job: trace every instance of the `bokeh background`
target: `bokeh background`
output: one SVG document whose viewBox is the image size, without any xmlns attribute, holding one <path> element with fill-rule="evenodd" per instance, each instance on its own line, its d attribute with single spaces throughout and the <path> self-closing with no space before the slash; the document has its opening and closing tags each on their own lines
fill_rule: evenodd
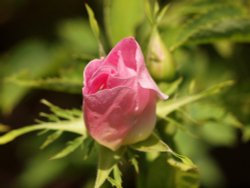
<svg viewBox="0 0 250 188">
<path fill-rule="evenodd" d="M 34 61 L 38 62 L 34 65 L 34 71 L 42 77 L 50 74 L 49 70 L 60 69 L 60 62 L 78 67 L 80 77 L 83 66 L 77 63 L 86 56 L 81 51 L 90 52 L 91 57 L 97 57 L 96 51 L 97 46 L 92 39 L 84 38 L 91 32 L 88 26 L 86 11 L 82 0 L 63 1 L 55 0 L 0 0 L 0 77 L 15 73 L 15 68 L 24 64 L 28 65 Z M 27 134 L 6 145 L 0 146 L 0 184 L 2 188 L 14 187 L 37 188 L 41 187 L 52 188 L 56 187 L 65 188 L 72 187 L 76 188 L 90 185 L 95 176 L 96 159 L 82 160 L 81 152 L 77 151 L 68 157 L 55 161 L 48 160 L 66 141 L 71 139 L 73 135 L 67 134 L 51 147 L 41 151 L 39 147 L 46 136 L 37 137 L 33 134 Z M 228 73 L 237 83 L 228 91 L 226 97 L 221 102 L 233 112 L 243 124 L 249 123 L 250 107 L 250 45 L 246 43 L 221 43 L 216 46 L 206 44 L 198 46 L 202 54 L 206 54 L 206 75 L 214 75 L 208 67 L 216 67 L 218 74 L 203 79 L 216 79 L 216 75 Z M 44 98 L 63 108 L 81 108 L 82 99 L 81 94 L 74 91 L 68 93 L 39 89 L 25 90 L 16 93 L 15 87 L 21 87 L 14 85 L 8 89 L 7 95 L 2 93 L 4 89 L 0 88 L 0 93 L 6 97 L 1 97 L 0 104 L 5 107 L 1 110 L 0 122 L 9 126 L 13 129 L 26 125 L 33 124 L 40 111 L 48 112 L 48 108 L 41 104 L 40 100 Z M 214 184 L 214 188 L 219 185 L 230 188 L 250 187 L 250 142 L 242 140 L 243 132 L 236 129 L 234 138 L 229 137 L 230 141 L 220 145 L 212 144 L 207 155 L 213 159 L 220 173 L 219 177 L 212 173 L 207 176 L 216 179 L 222 184 Z M 95 12 L 98 20 L 102 21 L 102 2 L 96 0 L 88 2 Z M 181 67 L 180 74 L 186 74 L 190 71 L 199 70 L 192 66 L 199 66 L 197 63 L 193 65 L 189 64 Z M 133 175 L 127 175 L 127 182 L 130 182 L 124 187 L 132 187 L 134 182 Z M 62 70 L 61 74 L 71 74 L 70 69 L 68 71 Z M 8 98 L 16 98 L 16 100 L 8 101 Z M 208 188 L 210 184 L 201 186 Z M 20 62 L 13 66 L 13 62 Z M 78 40 L 83 37 L 83 42 Z M 80 88 L 82 83 L 78 83 Z M 22 97 L 22 101 L 17 99 Z"/>
</svg>

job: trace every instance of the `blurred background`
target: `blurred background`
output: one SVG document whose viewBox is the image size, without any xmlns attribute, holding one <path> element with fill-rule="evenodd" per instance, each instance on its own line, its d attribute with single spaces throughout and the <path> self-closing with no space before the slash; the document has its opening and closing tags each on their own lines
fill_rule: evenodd
<svg viewBox="0 0 250 188">
<path fill-rule="evenodd" d="M 98 56 L 98 45 L 88 25 L 87 14 L 82 0 L 63 1 L 55 0 L 0 0 L 0 7 L 0 118 L 2 133 L 8 128 L 3 125 L 8 125 L 12 130 L 26 125 L 34 124 L 34 119 L 38 118 L 39 112 L 49 112 L 48 108 L 41 104 L 39 100 L 43 98 L 63 108 L 81 108 L 82 100 L 81 92 L 82 82 L 82 71 L 88 60 Z M 78 150 L 68 157 L 54 161 L 48 160 L 58 149 L 62 148 L 64 143 L 72 138 L 72 134 L 67 134 L 51 146 L 43 150 L 38 149 L 47 135 L 37 137 L 34 133 L 25 135 L 6 145 L 0 145 L 0 181 L 1 187 L 45 188 L 91 187 L 95 177 L 96 161 L 95 155 L 84 161 L 81 154 Z M 250 126 L 250 45 L 246 41 L 237 42 L 224 40 L 214 44 L 203 43 L 198 45 L 188 45 L 174 52 L 174 56 L 177 66 L 177 74 L 182 75 L 188 80 L 197 79 L 196 84 L 201 88 L 227 78 L 235 80 L 236 84 L 218 97 L 216 101 L 236 117 L 239 122 L 245 126 Z M 193 154 L 199 152 L 203 153 L 202 149 L 194 151 L 182 151 L 195 156 L 191 158 L 196 162 L 203 163 L 206 167 L 204 173 L 206 177 L 202 182 L 202 187 L 226 187 L 231 188 L 250 187 L 250 154 L 249 129 L 243 130 L 218 128 L 209 129 L 202 132 L 203 140 L 197 140 L 199 148 L 206 147 L 206 158 L 201 154 Z M 102 29 L 104 28 L 103 21 L 103 1 L 94 0 L 88 2 L 94 11 Z M 133 187 L 135 179 L 127 175 L 128 184 L 123 187 Z M 202 103 L 192 107 L 191 112 L 196 108 L 206 108 L 206 105 Z M 207 107 L 207 114 L 217 113 L 213 108 Z M 53 79 L 44 82 L 40 79 L 49 77 L 53 74 Z M 62 85 L 67 89 L 66 93 L 60 87 Z M 171 1 L 160 1 L 161 5 Z M 249 1 L 242 1 L 248 7 Z M 140 33 L 142 29 L 137 29 L 136 34 Z M 27 69 L 31 71 L 27 78 Z M 142 42 L 144 37 L 138 37 Z M 7 81 L 1 78 L 8 77 Z M 109 49 L 109 44 L 104 47 Z M 126 14 L 131 13 L 128 9 Z"/>
</svg>

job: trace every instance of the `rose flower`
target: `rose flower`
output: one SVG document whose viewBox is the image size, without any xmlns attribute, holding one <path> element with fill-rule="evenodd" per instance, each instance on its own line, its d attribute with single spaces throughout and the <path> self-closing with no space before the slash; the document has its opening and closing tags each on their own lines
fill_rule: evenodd
<svg viewBox="0 0 250 188">
<path fill-rule="evenodd" d="M 163 99 L 167 99 L 167 96 L 161 92 L 154 81 L 153 81 L 146 68 L 143 55 L 140 46 L 133 37 L 123 39 L 117 44 L 105 58 L 92 60 L 86 67 L 84 71 L 84 86 L 82 90 L 83 96 L 83 103 L 84 119 L 88 132 L 98 143 L 107 147 L 112 150 L 116 150 L 121 146 L 135 143 L 146 139 L 152 132 L 156 123 L 156 103 L 158 98 Z"/>
</svg>

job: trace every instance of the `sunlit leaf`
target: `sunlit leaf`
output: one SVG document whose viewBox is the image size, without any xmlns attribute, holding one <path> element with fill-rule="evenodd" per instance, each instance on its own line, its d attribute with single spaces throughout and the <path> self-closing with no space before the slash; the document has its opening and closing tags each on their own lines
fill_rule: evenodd
<svg viewBox="0 0 250 188">
<path fill-rule="evenodd" d="M 196 165 L 187 157 L 183 155 L 178 154 L 174 152 L 170 153 L 175 157 L 179 159 L 182 163 L 179 162 L 172 158 L 168 159 L 168 162 L 172 165 L 179 168 L 184 171 L 195 170 L 196 172 L 197 168 Z"/>
</svg>

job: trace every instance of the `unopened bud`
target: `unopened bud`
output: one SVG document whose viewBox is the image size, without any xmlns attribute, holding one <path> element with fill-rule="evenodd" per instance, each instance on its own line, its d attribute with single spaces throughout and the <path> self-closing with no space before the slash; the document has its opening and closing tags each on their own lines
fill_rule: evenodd
<svg viewBox="0 0 250 188">
<path fill-rule="evenodd" d="M 161 81 L 169 81 L 173 79 L 175 75 L 176 70 L 174 60 L 173 62 L 172 56 L 170 52 L 162 41 L 158 31 L 155 29 L 152 34 L 150 38 L 149 43 L 147 55 L 147 62 L 149 70 L 151 74 L 156 80 Z"/>
</svg>

